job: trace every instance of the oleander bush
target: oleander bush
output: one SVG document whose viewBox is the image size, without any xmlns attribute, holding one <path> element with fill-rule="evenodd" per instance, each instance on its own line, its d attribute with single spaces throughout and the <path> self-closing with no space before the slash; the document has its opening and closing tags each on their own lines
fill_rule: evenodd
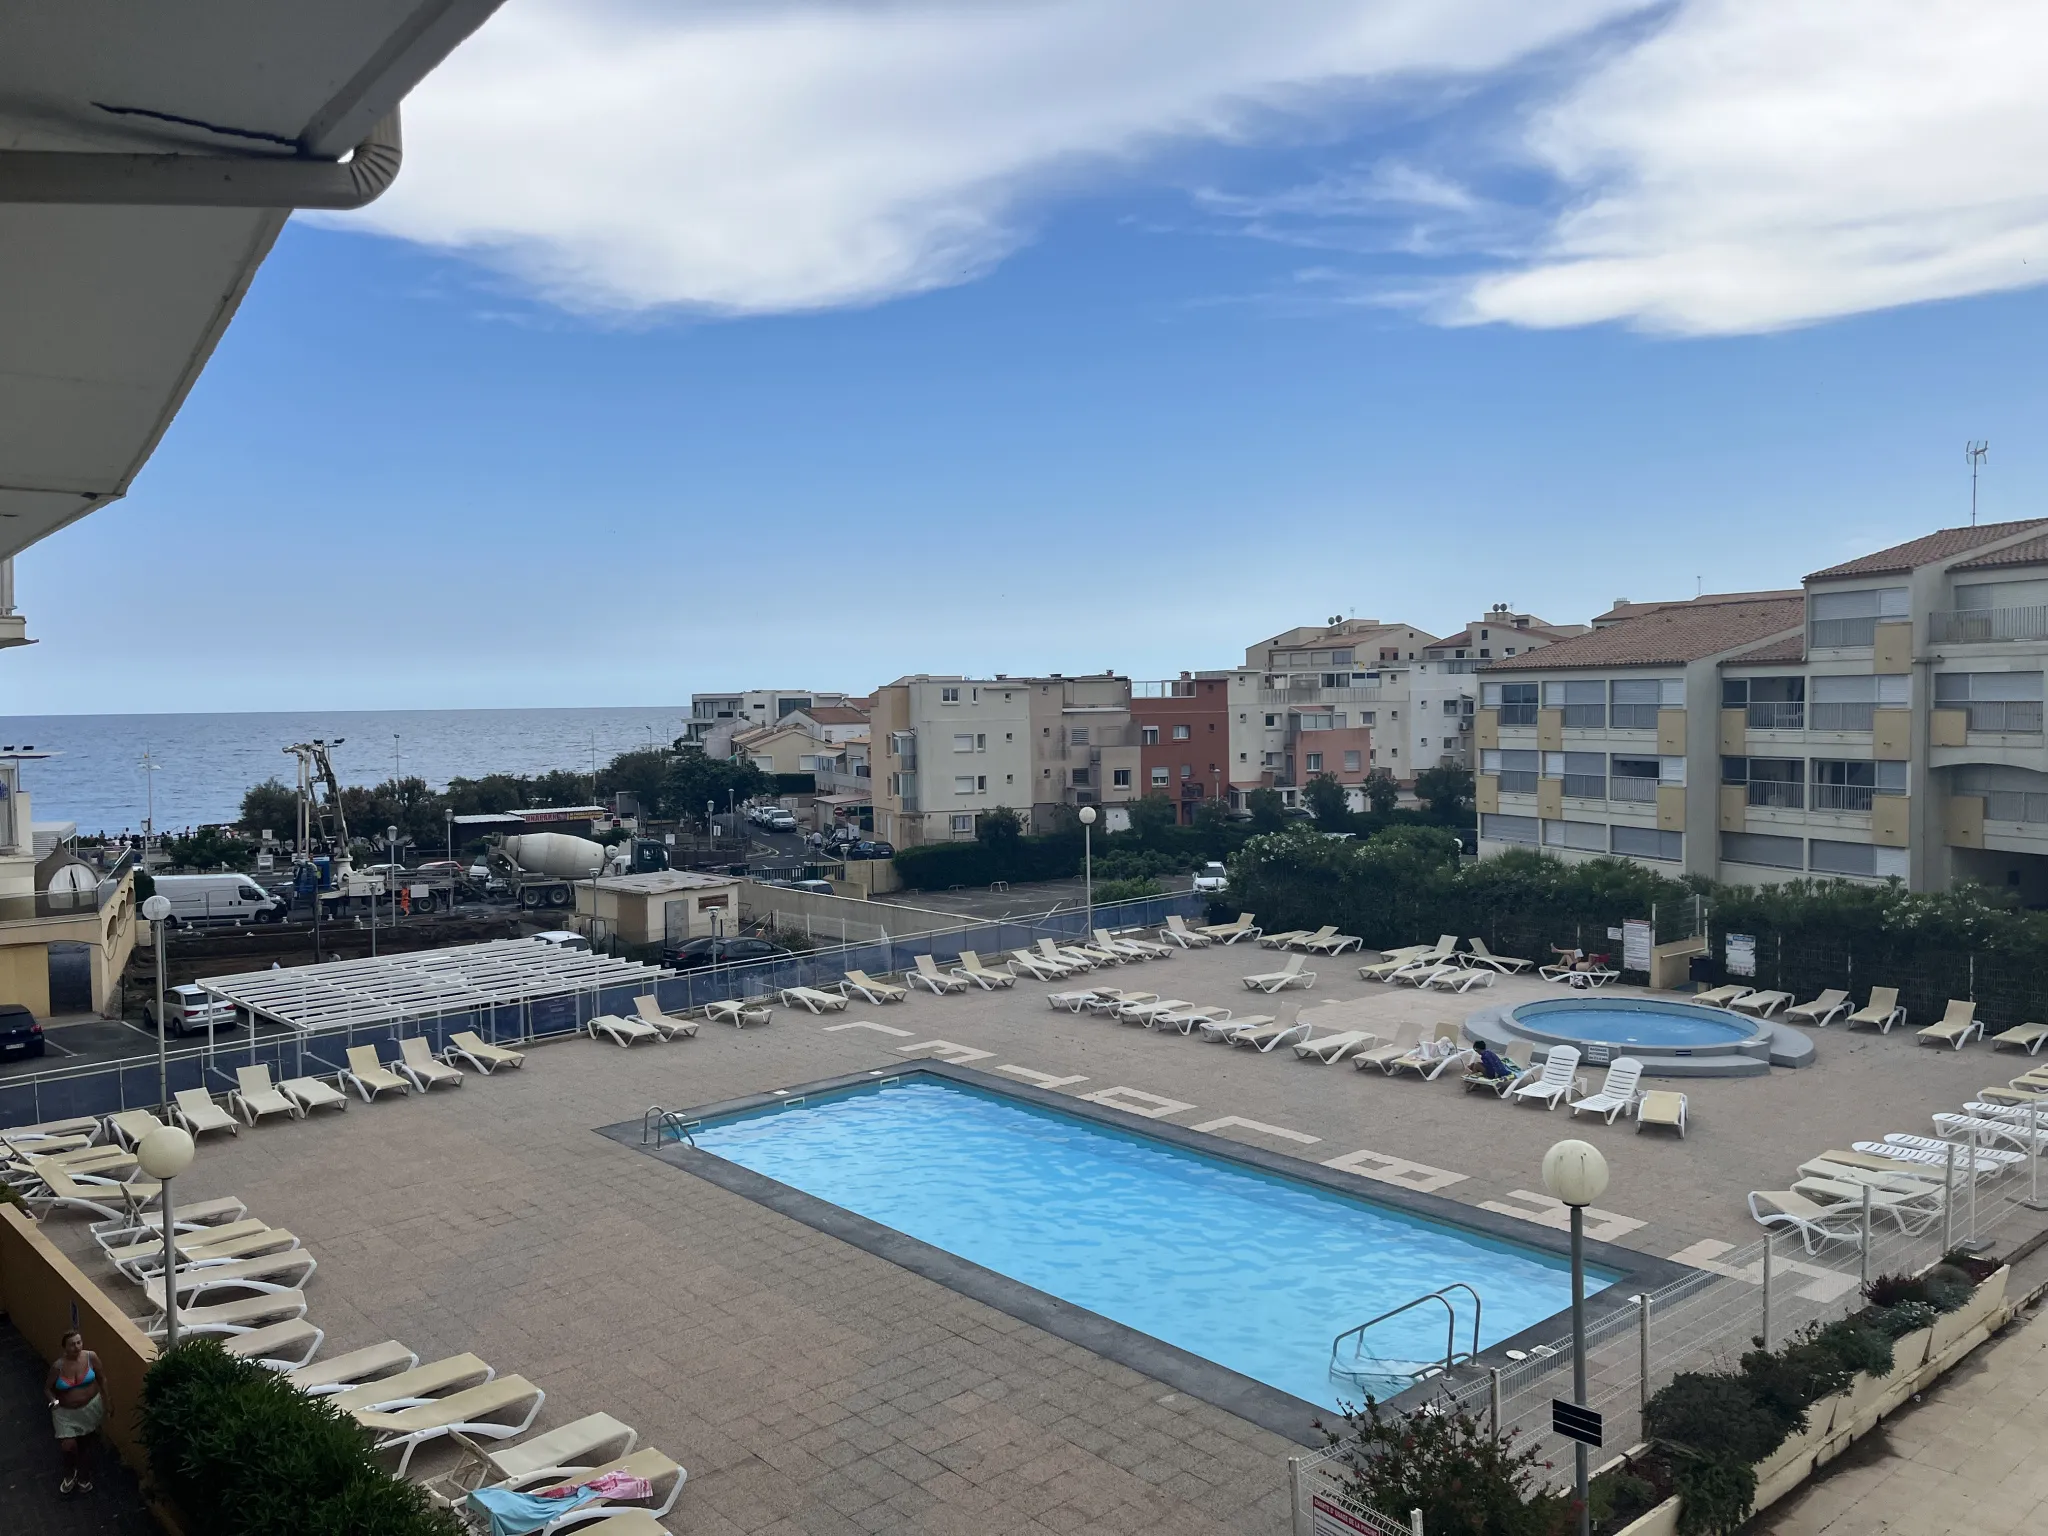
<svg viewBox="0 0 2048 1536">
<path fill-rule="evenodd" d="M 1411 1510 L 1420 1509 L 1428 1536 L 1563 1536 L 1574 1528 L 1576 1500 L 1544 1486 L 1538 1474 L 1547 1468 L 1532 1448 L 1518 1447 L 1516 1433 L 1497 1441 L 1484 1422 L 1454 1408 L 1433 1406 L 1412 1412 L 1394 1412 L 1368 1397 L 1362 1407 L 1346 1405 L 1340 1427 L 1320 1426 L 1329 1445 L 1341 1453 L 1344 1495 L 1404 1523 Z"/>
<path fill-rule="evenodd" d="M 221 1536 L 460 1536 L 463 1528 L 451 1513 L 434 1509 L 421 1487 L 393 1478 L 376 1461 L 370 1436 L 329 1402 L 299 1392 L 279 1373 L 229 1355 L 212 1339 L 193 1339 L 164 1354 L 150 1369 L 143 1382 L 139 1421 L 153 1482 L 183 1516 L 186 1530 Z"/>
</svg>

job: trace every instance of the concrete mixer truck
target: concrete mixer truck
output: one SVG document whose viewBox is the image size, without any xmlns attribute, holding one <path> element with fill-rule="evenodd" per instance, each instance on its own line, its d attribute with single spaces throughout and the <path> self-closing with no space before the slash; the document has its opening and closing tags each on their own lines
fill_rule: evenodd
<svg viewBox="0 0 2048 1536">
<path fill-rule="evenodd" d="M 593 840 L 565 833 L 540 832 L 509 835 L 496 839 L 484 857 L 493 881 L 524 909 L 568 908 L 574 903 L 573 884 L 597 876 L 667 869 L 666 848 L 656 840 L 640 838 L 610 848 Z"/>
</svg>

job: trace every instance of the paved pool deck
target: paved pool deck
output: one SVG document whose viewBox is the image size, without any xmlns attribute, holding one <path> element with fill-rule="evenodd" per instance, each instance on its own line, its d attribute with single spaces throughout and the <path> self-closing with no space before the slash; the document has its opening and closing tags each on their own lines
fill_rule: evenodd
<svg viewBox="0 0 2048 1536">
<path fill-rule="evenodd" d="M 1705 1258 L 1758 1236 L 1742 1202 L 1749 1188 L 1784 1188 L 1804 1157 L 1892 1130 L 1930 1131 L 1929 1116 L 2033 1064 L 1978 1044 L 1961 1053 L 1918 1046 L 1910 1034 L 1820 1032 L 1816 1067 L 1694 1084 L 1689 1138 L 1505 1104 L 1446 1078 L 1433 1084 L 1227 1047 L 1048 1008 L 1048 984 L 813 1015 L 780 1009 L 764 1028 L 705 1026 L 697 1039 L 625 1049 L 581 1039 L 535 1047 L 524 1070 L 206 1141 L 179 1191 L 188 1200 L 236 1193 L 257 1217 L 292 1229 L 319 1260 L 309 1319 L 328 1331 L 327 1354 L 395 1337 L 429 1358 L 470 1349 L 549 1393 L 539 1429 L 602 1409 L 687 1465 L 691 1479 L 668 1525 L 679 1532 L 1282 1532 L 1289 1526 L 1284 1461 L 1299 1445 L 597 1133 L 654 1105 L 686 1108 L 932 1056 L 1551 1227 L 1562 1218 L 1539 1194 L 1542 1151 L 1562 1135 L 1580 1134 L 1608 1151 L 1614 1181 L 1588 1224 L 1592 1235 L 1660 1257 Z M 1360 982 L 1356 957 L 1317 961 L 1315 989 L 1254 998 L 1237 978 L 1278 964 L 1274 953 L 1241 944 L 1118 970 L 1112 983 L 1252 1013 L 1314 1009 L 1329 1022 L 1404 1037 L 1493 1001 L 1561 994 L 1553 985 L 1510 977 L 1465 999 Z M 59 1216 L 48 1227 L 73 1252 L 86 1249 L 82 1223 Z"/>
</svg>

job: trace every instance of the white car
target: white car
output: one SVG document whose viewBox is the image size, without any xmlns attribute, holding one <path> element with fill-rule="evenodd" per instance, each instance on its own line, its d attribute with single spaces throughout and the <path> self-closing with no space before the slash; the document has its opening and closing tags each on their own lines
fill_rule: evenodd
<svg viewBox="0 0 2048 1536">
<path fill-rule="evenodd" d="M 1222 863 L 1211 861 L 1203 865 L 1194 876 L 1192 888 L 1196 893 L 1210 894 L 1219 893 L 1225 890 L 1228 882 L 1227 869 Z"/>
</svg>

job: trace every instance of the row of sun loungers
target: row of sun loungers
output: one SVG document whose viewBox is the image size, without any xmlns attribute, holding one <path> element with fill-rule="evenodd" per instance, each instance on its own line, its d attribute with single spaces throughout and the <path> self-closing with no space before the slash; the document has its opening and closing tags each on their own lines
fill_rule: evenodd
<svg viewBox="0 0 2048 1536">
<path fill-rule="evenodd" d="M 1829 989 L 1805 1004 L 1794 1003 L 1793 994 L 1774 989 L 1760 990 L 1735 983 L 1698 994 L 1691 1001 L 1769 1019 L 1781 1009 L 1784 1020 L 1823 1028 L 1839 1020 L 1848 1028 L 1869 1027 L 1886 1034 L 1907 1021 L 1906 1010 L 1899 1003 L 1899 988 L 1873 987 L 1863 1008 L 1855 1008 L 1846 989 Z M 1975 1015 L 1975 1002 L 1950 999 L 1940 1020 L 1915 1032 L 1919 1043 L 1960 1049 L 1974 1039 L 1987 1039 L 1987 1025 Z M 2013 1048 L 2037 1055 L 2048 1040 L 2048 1024 L 2022 1023 L 1988 1036 L 1994 1047 Z"/>
</svg>

